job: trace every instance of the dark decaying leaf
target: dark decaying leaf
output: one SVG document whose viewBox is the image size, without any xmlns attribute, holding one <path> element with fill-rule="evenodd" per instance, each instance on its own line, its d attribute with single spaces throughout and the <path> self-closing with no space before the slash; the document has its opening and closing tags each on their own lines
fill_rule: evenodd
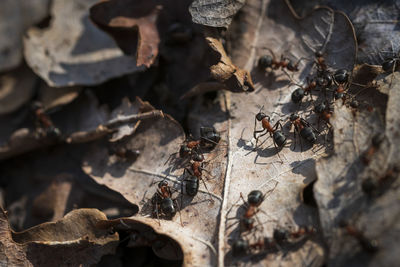
<svg viewBox="0 0 400 267">
<path fill-rule="evenodd" d="M 335 9 L 345 12 L 352 21 L 356 30 L 359 44 L 359 51 L 357 61 L 360 64 L 366 63 L 371 64 L 376 64 L 380 65 L 385 59 L 397 55 L 400 49 L 400 38 L 399 19 L 400 5 L 398 1 L 394 0 L 381 1 L 371 0 L 366 1 L 362 0 L 353 1 L 339 0 L 310 1 L 290 1 L 297 13 L 304 15 L 316 5 L 326 5 Z"/>
<path fill-rule="evenodd" d="M 52 5 L 52 18 L 49 28 L 43 29 L 31 28 L 24 39 L 24 54 L 28 64 L 49 86 L 58 87 L 81 85 L 96 85 L 112 78 L 142 70 L 136 66 L 136 61 L 131 57 L 125 56 L 109 36 L 100 30 L 90 21 L 88 11 L 89 7 L 94 4 L 97 0 L 86 0 L 82 1 L 78 0 L 69 1 L 55 0 Z"/>
<path fill-rule="evenodd" d="M 245 0 L 236 0 L 232 1 L 224 0 L 194 0 L 189 8 L 190 14 L 191 12 L 193 22 L 207 26 L 216 27 L 223 27 L 228 28 L 232 20 L 235 15 L 242 7 L 245 3 Z"/>
<path fill-rule="evenodd" d="M 51 223 L 44 223 L 29 229 L 22 232 L 13 232 L 10 228 L 5 211 L 1 208 L 0 215 L 0 261 L 2 265 L 17 266 L 57 266 L 88 265 L 97 263 L 103 255 L 107 254 L 114 253 L 118 242 L 118 234 L 110 234 L 109 231 L 96 228 L 96 223 L 107 218 L 105 215 L 96 209 L 82 209 L 73 211 L 57 222 Z"/>
<path fill-rule="evenodd" d="M 125 54 L 131 55 L 136 54 L 137 64 L 139 66 L 144 65 L 149 68 L 154 62 L 158 54 L 158 48 L 160 40 L 160 36 L 157 27 L 157 19 L 162 6 L 156 5 L 156 1 L 150 1 L 144 0 L 140 1 L 124 0 L 113 0 L 111 1 L 103 1 L 91 7 L 90 12 L 91 19 L 102 29 L 109 33 L 116 41 Z"/>
</svg>

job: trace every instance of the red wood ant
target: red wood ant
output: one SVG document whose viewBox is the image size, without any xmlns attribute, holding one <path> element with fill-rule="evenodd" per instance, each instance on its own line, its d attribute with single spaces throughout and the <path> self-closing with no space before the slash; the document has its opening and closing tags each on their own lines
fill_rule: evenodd
<svg viewBox="0 0 400 267">
<path fill-rule="evenodd" d="M 323 71 L 327 70 L 327 66 L 325 62 L 325 57 L 324 59 L 323 52 L 321 51 L 316 51 L 315 53 L 316 61 L 315 61 L 319 68 Z"/>
<path fill-rule="evenodd" d="M 349 74 L 347 70 L 343 69 L 340 69 L 336 71 L 333 76 L 333 80 L 337 87 L 334 94 L 334 98 L 337 99 L 342 99 L 344 100 L 346 90 L 347 90 L 349 83 Z"/>
<path fill-rule="evenodd" d="M 272 249 L 280 249 L 280 245 L 286 245 L 296 241 L 297 240 L 302 237 L 308 236 L 313 234 L 316 232 L 315 228 L 310 226 L 311 227 L 301 227 L 296 231 L 291 232 L 285 229 L 275 229 L 273 233 L 273 238 L 267 237 L 258 240 L 254 243 L 250 244 L 248 241 L 241 238 L 235 241 L 232 246 L 232 252 L 234 256 L 239 256 L 245 254 L 249 254 L 250 252 L 257 251 Z"/>
<path fill-rule="evenodd" d="M 296 146 L 296 134 L 300 135 L 299 142 L 300 140 L 301 149 L 302 151 L 302 145 L 301 138 L 303 138 L 310 143 L 313 144 L 315 143 L 317 138 L 316 133 L 321 133 L 316 129 L 308 122 L 304 119 L 299 117 L 299 115 L 293 113 L 290 117 L 290 121 L 294 126 L 294 139 L 295 143 L 294 150 Z"/>
<path fill-rule="evenodd" d="M 276 182 L 274 187 L 266 192 L 265 194 L 258 190 L 254 190 L 249 193 L 247 198 L 247 202 L 245 201 L 243 196 L 240 192 L 240 197 L 242 200 L 246 209 L 246 210 L 244 214 L 240 219 L 240 227 L 242 230 L 249 231 L 253 229 L 255 221 L 254 218 L 258 219 L 256 215 L 260 209 L 258 208 L 264 200 L 267 194 L 273 192 L 278 184 L 278 182 Z M 262 225 L 259 221 L 259 223 L 262 228 Z"/>
<path fill-rule="evenodd" d="M 298 88 L 292 92 L 291 98 L 292 102 L 296 104 L 301 102 L 304 97 L 305 96 L 310 94 L 311 96 L 311 90 L 313 90 L 317 87 L 317 83 L 316 80 L 312 79 L 311 82 L 307 77 L 307 86 L 305 87 L 303 87 L 299 85 L 299 88 Z"/>
<path fill-rule="evenodd" d="M 396 177 L 400 170 L 396 165 L 395 167 L 391 168 L 382 176 L 377 178 L 375 177 L 369 177 L 362 182 L 362 189 L 364 193 L 371 197 L 375 195 L 376 195 L 377 191 L 388 182 Z"/>
<path fill-rule="evenodd" d="M 365 151 L 361 157 L 362 162 L 367 165 L 368 165 L 371 160 L 373 156 L 379 148 L 382 142 L 383 142 L 385 138 L 385 134 L 381 132 L 380 133 L 376 133 L 372 138 L 371 142 L 371 146 Z"/>
<path fill-rule="evenodd" d="M 159 220 L 159 215 L 160 213 L 164 215 L 169 218 L 172 218 L 176 213 L 178 209 L 179 214 L 180 213 L 179 206 L 176 200 L 177 199 L 172 200 L 172 192 L 171 188 L 166 181 L 162 181 L 158 183 L 158 188 L 155 194 L 152 199 L 153 209 L 153 215 L 155 215 Z M 182 221 L 180 216 L 181 224 L 182 225 Z"/>
<path fill-rule="evenodd" d="M 332 109 L 327 101 L 325 101 L 320 103 L 314 107 L 314 111 L 318 116 L 318 124 L 321 119 L 327 123 L 329 125 L 330 125 L 329 121 L 333 113 Z"/>
<path fill-rule="evenodd" d="M 369 239 L 365 237 L 364 233 L 360 231 L 360 230 L 353 226 L 348 224 L 346 221 L 340 221 L 339 223 L 339 227 L 343 228 L 346 230 L 347 234 L 356 238 L 359 243 L 364 250 L 371 253 L 377 252 L 379 250 L 379 246 L 377 241 L 373 239 Z"/>
<path fill-rule="evenodd" d="M 306 58 L 301 58 L 295 63 L 291 60 L 287 58 L 282 55 L 280 60 L 277 60 L 275 55 L 271 49 L 267 48 L 264 49 L 266 49 L 272 54 L 270 55 L 264 55 L 259 58 L 258 63 L 258 68 L 262 70 L 269 68 L 273 69 L 271 70 L 276 70 L 280 68 L 283 70 L 286 69 L 289 71 L 294 72 L 300 71 L 298 67 L 301 61 L 305 59 Z"/>
<path fill-rule="evenodd" d="M 32 108 L 36 119 L 35 120 L 36 128 L 39 134 L 42 135 L 48 136 L 52 138 L 58 138 L 62 135 L 61 134 L 60 130 L 56 127 L 55 127 L 53 123 L 49 117 L 45 112 L 43 106 L 40 102 L 35 102 L 32 104 Z M 42 128 L 45 132 L 41 131 Z"/>
<path fill-rule="evenodd" d="M 286 137 L 283 133 L 283 128 L 280 120 L 277 121 L 273 127 L 270 122 L 270 117 L 265 114 L 265 113 L 260 112 L 256 114 L 254 124 L 253 136 L 256 140 L 255 148 L 256 146 L 257 148 L 258 139 L 268 133 L 270 134 L 270 136 L 273 140 L 274 145 L 277 151 L 281 148 L 286 144 Z M 256 127 L 257 121 L 260 121 L 262 125 L 263 129 L 261 130 L 256 130 Z M 258 136 L 257 137 L 257 133 L 262 133 Z"/>
<path fill-rule="evenodd" d="M 193 196 L 197 195 L 199 187 L 199 181 L 201 180 L 203 183 L 205 188 L 209 194 L 210 196 L 210 201 L 213 202 L 215 201 L 211 198 L 211 193 L 210 193 L 204 180 L 202 171 L 206 171 L 203 167 L 203 162 L 197 161 L 193 161 L 190 166 L 190 167 L 185 168 L 184 173 L 185 180 L 182 180 L 186 182 L 185 188 L 186 190 L 186 194 L 193 197 Z M 182 186 L 181 190 L 183 191 L 183 183 Z"/>
</svg>

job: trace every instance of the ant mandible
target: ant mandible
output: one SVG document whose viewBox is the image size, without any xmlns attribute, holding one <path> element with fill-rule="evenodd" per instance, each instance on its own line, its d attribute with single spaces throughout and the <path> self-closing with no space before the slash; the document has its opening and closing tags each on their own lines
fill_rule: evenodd
<svg viewBox="0 0 400 267">
<path fill-rule="evenodd" d="M 155 194 L 152 199 L 152 202 L 154 210 L 153 211 L 153 215 L 155 214 L 158 220 L 159 218 L 159 213 L 163 213 L 166 217 L 171 218 L 176 214 L 177 210 L 178 210 L 180 214 L 179 207 L 179 206 L 176 200 L 177 199 L 172 200 L 172 191 L 170 187 L 166 181 L 162 181 L 158 183 L 158 188 Z M 181 224 L 183 226 L 182 221 L 180 216 Z"/>
<path fill-rule="evenodd" d="M 294 126 L 294 139 L 295 143 L 294 150 L 296 146 L 296 134 L 300 134 L 299 135 L 313 145 L 316 141 L 317 137 L 315 133 L 320 133 L 318 130 L 311 126 L 311 124 L 304 119 L 299 117 L 299 115 L 293 113 L 290 117 L 290 121 Z M 302 145 L 301 138 L 298 140 L 300 141 L 301 149 L 302 151 Z"/>
<path fill-rule="evenodd" d="M 283 128 L 280 120 L 277 121 L 273 127 L 270 122 L 270 117 L 268 116 L 264 113 L 260 111 L 260 112 L 256 114 L 254 124 L 253 136 L 256 140 L 255 148 L 257 147 L 258 139 L 263 136 L 269 133 L 273 140 L 274 145 L 277 150 L 283 147 L 286 143 L 286 137 L 283 133 Z M 256 130 L 256 127 L 257 121 L 261 121 L 263 129 L 261 130 Z M 256 133 L 260 133 L 259 137 Z M 280 127 L 279 131 L 278 127 Z"/>
</svg>

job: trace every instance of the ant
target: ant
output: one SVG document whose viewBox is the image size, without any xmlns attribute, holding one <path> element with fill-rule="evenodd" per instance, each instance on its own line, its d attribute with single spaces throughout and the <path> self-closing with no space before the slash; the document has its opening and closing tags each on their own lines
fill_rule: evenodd
<svg viewBox="0 0 400 267">
<path fill-rule="evenodd" d="M 334 94 L 334 98 L 337 99 L 344 99 L 346 88 L 347 90 L 349 78 L 349 74 L 347 70 L 343 69 L 339 69 L 334 73 L 333 78 L 334 83 L 338 86 L 337 87 Z"/>
<path fill-rule="evenodd" d="M 249 243 L 248 241 L 241 238 L 237 239 L 232 245 L 232 252 L 233 256 L 239 256 L 244 254 L 248 254 L 253 250 L 260 250 L 275 249 L 277 248 L 276 243 L 272 238 L 266 237 L 258 240 L 254 243 L 250 244 Z"/>
<path fill-rule="evenodd" d="M 316 59 L 315 62 L 318 66 L 320 70 L 324 71 L 327 70 L 327 66 L 325 62 L 325 59 L 323 55 L 323 52 L 319 50 L 320 51 L 316 51 L 315 54 Z"/>
<path fill-rule="evenodd" d="M 291 98 L 292 102 L 296 104 L 301 102 L 304 97 L 305 96 L 310 94 L 311 96 L 311 90 L 314 90 L 317 86 L 317 81 L 313 79 L 310 81 L 307 77 L 307 86 L 305 87 L 300 86 L 302 85 L 297 85 L 300 87 L 298 88 L 292 92 Z"/>
<path fill-rule="evenodd" d="M 330 125 L 329 121 L 333 113 L 332 109 L 327 101 L 325 101 L 320 103 L 314 107 L 314 111 L 318 116 L 318 126 L 321 119 L 326 122 L 327 125 Z"/>
<path fill-rule="evenodd" d="M 280 149 L 285 145 L 287 140 L 286 137 L 283 133 L 283 128 L 280 120 L 277 121 L 273 127 L 270 122 L 270 117 L 268 116 L 260 110 L 260 112 L 256 114 L 254 124 L 253 136 L 256 140 L 255 148 L 256 146 L 257 148 L 258 139 L 263 136 L 269 133 L 273 140 L 274 145 L 277 151 L 278 151 L 278 147 Z M 261 130 L 256 130 L 256 127 L 257 121 L 261 121 L 263 129 Z M 262 133 L 258 136 L 257 138 L 257 133 Z M 280 129 L 277 128 L 280 127 Z M 278 155 L 279 157 L 279 152 Z"/>
<path fill-rule="evenodd" d="M 259 210 L 258 208 L 264 200 L 266 195 L 274 191 L 278 183 L 279 182 L 276 182 L 274 187 L 266 192 L 265 194 L 258 190 L 254 190 L 249 193 L 247 198 L 247 202 L 245 201 L 243 196 L 240 192 L 240 197 L 244 203 L 246 210 L 245 214 L 240 218 L 240 223 L 241 229 L 248 231 L 249 231 L 253 229 L 255 220 L 253 218 L 254 216 L 257 220 L 259 219 L 255 216 Z M 261 225 L 260 221 L 259 224 Z"/>
<path fill-rule="evenodd" d="M 382 176 L 377 179 L 375 178 L 369 177 L 362 182 L 362 189 L 364 193 L 371 197 L 375 195 L 378 189 L 379 189 L 386 184 L 385 183 L 392 179 L 396 177 L 396 174 L 398 174 L 400 170 L 396 165 L 395 167 L 391 168 Z"/>
<path fill-rule="evenodd" d="M 153 215 L 156 215 L 157 219 L 159 219 L 159 213 L 161 213 L 166 216 L 166 217 L 171 218 L 176 214 L 177 210 L 178 210 L 180 214 L 179 207 L 179 206 L 176 200 L 177 199 L 172 200 L 172 193 L 171 188 L 166 181 L 162 181 L 158 183 L 158 188 L 155 194 L 152 199 L 153 209 Z M 182 226 L 182 221 L 180 217 L 181 223 Z"/>
<path fill-rule="evenodd" d="M 298 65 L 299 67 L 300 62 L 306 58 L 301 58 L 295 63 L 289 59 L 281 55 L 281 59 L 279 61 L 277 60 L 275 55 L 271 49 L 267 48 L 264 49 L 266 49 L 272 54 L 270 55 L 264 55 L 259 58 L 258 63 L 258 68 L 262 70 L 266 69 L 267 68 L 271 68 L 272 70 L 276 70 L 280 68 L 283 70 L 286 69 L 289 71 L 294 72 L 298 72 L 299 70 Z"/>
<path fill-rule="evenodd" d="M 316 129 L 308 122 L 304 119 L 299 117 L 299 115 L 293 113 L 290 117 L 290 121 L 294 126 L 294 139 L 295 143 L 294 150 L 296 146 L 296 134 L 300 134 L 299 135 L 313 145 L 316 141 L 317 137 L 315 133 L 321 133 Z M 302 145 L 301 138 L 298 140 L 300 141 L 301 149 L 302 151 Z"/>
<path fill-rule="evenodd" d="M 35 122 L 37 130 L 37 131 L 40 135 L 44 135 L 53 138 L 58 138 L 62 135 L 61 134 L 60 130 L 56 127 L 55 127 L 53 123 L 49 117 L 45 112 L 43 106 L 40 102 L 35 101 L 32 105 L 32 109 L 34 113 L 35 117 Z M 45 132 L 41 131 L 44 130 Z"/>
<path fill-rule="evenodd" d="M 200 179 L 203 182 L 204 186 L 208 193 L 209 193 L 211 202 L 215 202 L 214 201 L 211 197 L 211 193 L 210 193 L 204 180 L 202 171 L 208 171 L 203 168 L 203 162 L 199 161 L 193 161 L 190 166 L 190 167 L 185 168 L 184 173 L 185 178 L 184 180 L 186 183 L 185 187 L 186 191 L 186 194 L 192 197 L 194 197 L 198 192 L 199 187 L 199 183 Z M 182 183 L 181 191 L 183 192 L 183 185 Z"/>
<path fill-rule="evenodd" d="M 200 132 L 201 144 L 200 142 L 201 147 L 206 148 L 214 149 L 221 139 L 221 137 L 219 133 L 212 127 L 200 127 Z"/>
<path fill-rule="evenodd" d="M 308 227 L 302 226 L 304 227 L 299 227 L 299 229 L 295 231 L 290 231 L 286 229 L 275 229 L 273 233 L 273 237 L 277 244 L 281 245 L 289 243 L 291 239 L 292 240 L 294 239 L 296 240 L 304 236 L 313 235 L 316 231 L 315 227 L 310 226 L 306 226 Z"/>
<path fill-rule="evenodd" d="M 370 162 L 373 156 L 379 148 L 381 144 L 385 138 L 385 134 L 381 132 L 380 133 L 376 133 L 372 138 L 371 142 L 371 146 L 365 151 L 361 157 L 362 162 L 366 165 L 368 165 Z"/>
<path fill-rule="evenodd" d="M 379 246 L 377 241 L 373 239 L 369 239 L 365 237 L 364 233 L 360 231 L 360 230 L 353 226 L 348 224 L 346 221 L 340 221 L 339 223 L 339 227 L 343 228 L 346 230 L 347 234 L 356 238 L 359 243 L 364 250 L 371 253 L 377 252 L 379 250 Z"/>
</svg>

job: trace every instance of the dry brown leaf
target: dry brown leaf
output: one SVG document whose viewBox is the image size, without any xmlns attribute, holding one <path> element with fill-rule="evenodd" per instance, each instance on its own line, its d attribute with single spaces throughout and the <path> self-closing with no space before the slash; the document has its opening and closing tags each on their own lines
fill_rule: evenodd
<svg viewBox="0 0 400 267">
<path fill-rule="evenodd" d="M 288 116 L 298 108 L 289 102 L 293 88 L 286 86 L 290 81 L 281 75 L 274 86 L 270 86 L 272 77 L 255 69 L 254 62 L 264 53 L 260 47 L 270 47 L 278 56 L 289 48 L 288 56 L 295 58 L 306 57 L 313 60 L 315 51 L 322 49 L 326 55 L 328 66 L 353 70 L 357 49 L 353 28 L 347 17 L 328 8 L 316 9 L 308 18 L 295 19 L 286 5 L 279 1 L 264 2 L 255 0 L 243 7 L 245 21 L 239 21 L 250 31 L 234 37 L 239 40 L 232 48 L 232 60 L 257 75 L 256 94 L 242 95 L 225 93 L 215 100 L 218 104 L 211 108 L 203 105 L 201 99 L 193 104 L 188 122 L 195 136 L 199 126 L 213 126 L 222 133 L 223 140 L 218 148 L 206 158 L 210 161 L 206 168 L 214 178 L 206 181 L 210 196 L 201 184 L 201 192 L 192 200 L 183 194 L 181 216 L 184 226 L 180 225 L 179 213 L 170 221 L 145 218 L 151 216 L 152 205 L 149 201 L 156 189 L 157 182 L 165 179 L 178 191 L 172 197 L 180 198 L 180 186 L 185 184 L 182 170 L 162 165 L 170 154 L 179 151 L 179 143 L 183 141 L 183 133 L 169 130 L 160 121 L 141 126 L 136 134 L 124 143 L 130 148 L 139 149 L 142 153 L 135 162 L 117 162 L 117 158 L 107 157 L 107 148 L 98 144 L 89 151 L 83 170 L 98 182 L 120 192 L 130 201 L 141 208 L 140 216 L 132 217 L 135 221 L 142 221 L 162 234 L 168 234 L 182 246 L 185 264 L 197 266 L 218 264 L 222 266 L 226 265 L 291 266 L 295 264 L 303 266 L 319 266 L 324 262 L 325 254 L 316 208 L 303 203 L 303 190 L 316 179 L 315 161 L 325 154 L 325 134 L 320 135 L 313 149 L 309 146 L 301 154 L 299 146 L 293 148 L 292 130 L 283 128 L 290 142 L 279 153 L 280 159 L 270 139 L 254 151 L 254 140 L 250 140 L 252 136 L 254 115 L 264 106 L 264 112 L 272 116 L 274 122 L 279 118 L 287 120 Z M 316 235 L 302 240 L 298 246 L 271 252 L 262 250 L 258 255 L 232 256 L 232 243 L 240 237 L 238 222 L 243 213 L 243 206 L 240 199 L 240 192 L 245 196 L 252 190 L 258 189 L 264 192 L 276 188 L 261 205 L 258 217 L 264 227 L 247 236 L 250 242 L 255 242 L 257 238 L 271 237 L 273 229 L 282 228 L 295 230 L 302 226 L 313 226 L 318 230 Z M 233 72 L 231 61 L 224 53 L 220 53 L 222 60 L 212 68 L 216 76 L 226 81 Z M 293 79 L 303 81 L 312 69 L 312 62 L 301 62 L 301 73 L 295 73 Z M 209 38 L 210 45 L 218 52 L 222 49 L 220 43 Z M 175 137 L 161 144 L 159 140 L 167 133 Z M 224 158 L 223 149 L 227 144 L 229 148 L 228 158 Z M 340 54 L 336 48 L 339 42 L 345 42 Z M 214 199 L 213 206 L 208 206 L 210 197 Z M 282 114 L 278 117 L 274 112 Z"/>
<path fill-rule="evenodd" d="M 2 7 L 0 10 L 0 36 L 3 36 L 0 40 L 0 72 L 17 67 L 22 62 L 22 38 L 25 30 L 33 24 L 37 23 L 44 19 L 48 14 L 49 0 L 34 0 L 30 1 L 18 0 L 4 0 L 2 3 Z"/>
<path fill-rule="evenodd" d="M 132 55 L 136 53 L 137 65 L 139 66 L 144 65 L 149 68 L 154 62 L 158 54 L 158 48 L 160 40 L 156 22 L 162 6 L 156 5 L 154 1 L 150 1 L 144 0 L 140 1 L 124 0 L 112 0 L 110 1 L 104 1 L 96 4 L 90 8 L 90 17 L 99 27 L 109 33 L 116 41 L 125 54 Z"/>
<path fill-rule="evenodd" d="M 107 254 L 114 253 L 118 242 L 118 234 L 112 234 L 108 231 L 96 228 L 96 223 L 107 218 L 105 215 L 96 209 L 82 209 L 73 211 L 60 220 L 54 223 L 45 223 L 21 232 L 14 232 L 10 229 L 5 211 L 2 209 L 0 212 L 0 262 L 2 265 L 17 266 L 56 266 L 89 265 L 97 263 L 103 255 Z"/>
<path fill-rule="evenodd" d="M 68 87 L 56 88 L 50 87 L 43 82 L 39 88 L 38 96 L 38 100 L 43 106 L 44 110 L 48 110 L 53 109 L 57 107 L 63 106 L 70 103 L 77 98 L 80 93 L 82 89 L 81 87 Z"/>
<path fill-rule="evenodd" d="M 109 79 L 142 70 L 136 66 L 136 61 L 132 58 L 124 55 L 109 36 L 96 28 L 89 19 L 88 10 L 90 6 L 94 4 L 97 0 L 76 0 L 70 1 L 54 0 L 51 12 L 53 18 L 48 29 L 42 29 L 32 28 L 28 31 L 24 41 L 24 54 L 28 64 L 49 86 L 60 87 L 79 85 L 93 85 L 101 83 Z"/>
</svg>

